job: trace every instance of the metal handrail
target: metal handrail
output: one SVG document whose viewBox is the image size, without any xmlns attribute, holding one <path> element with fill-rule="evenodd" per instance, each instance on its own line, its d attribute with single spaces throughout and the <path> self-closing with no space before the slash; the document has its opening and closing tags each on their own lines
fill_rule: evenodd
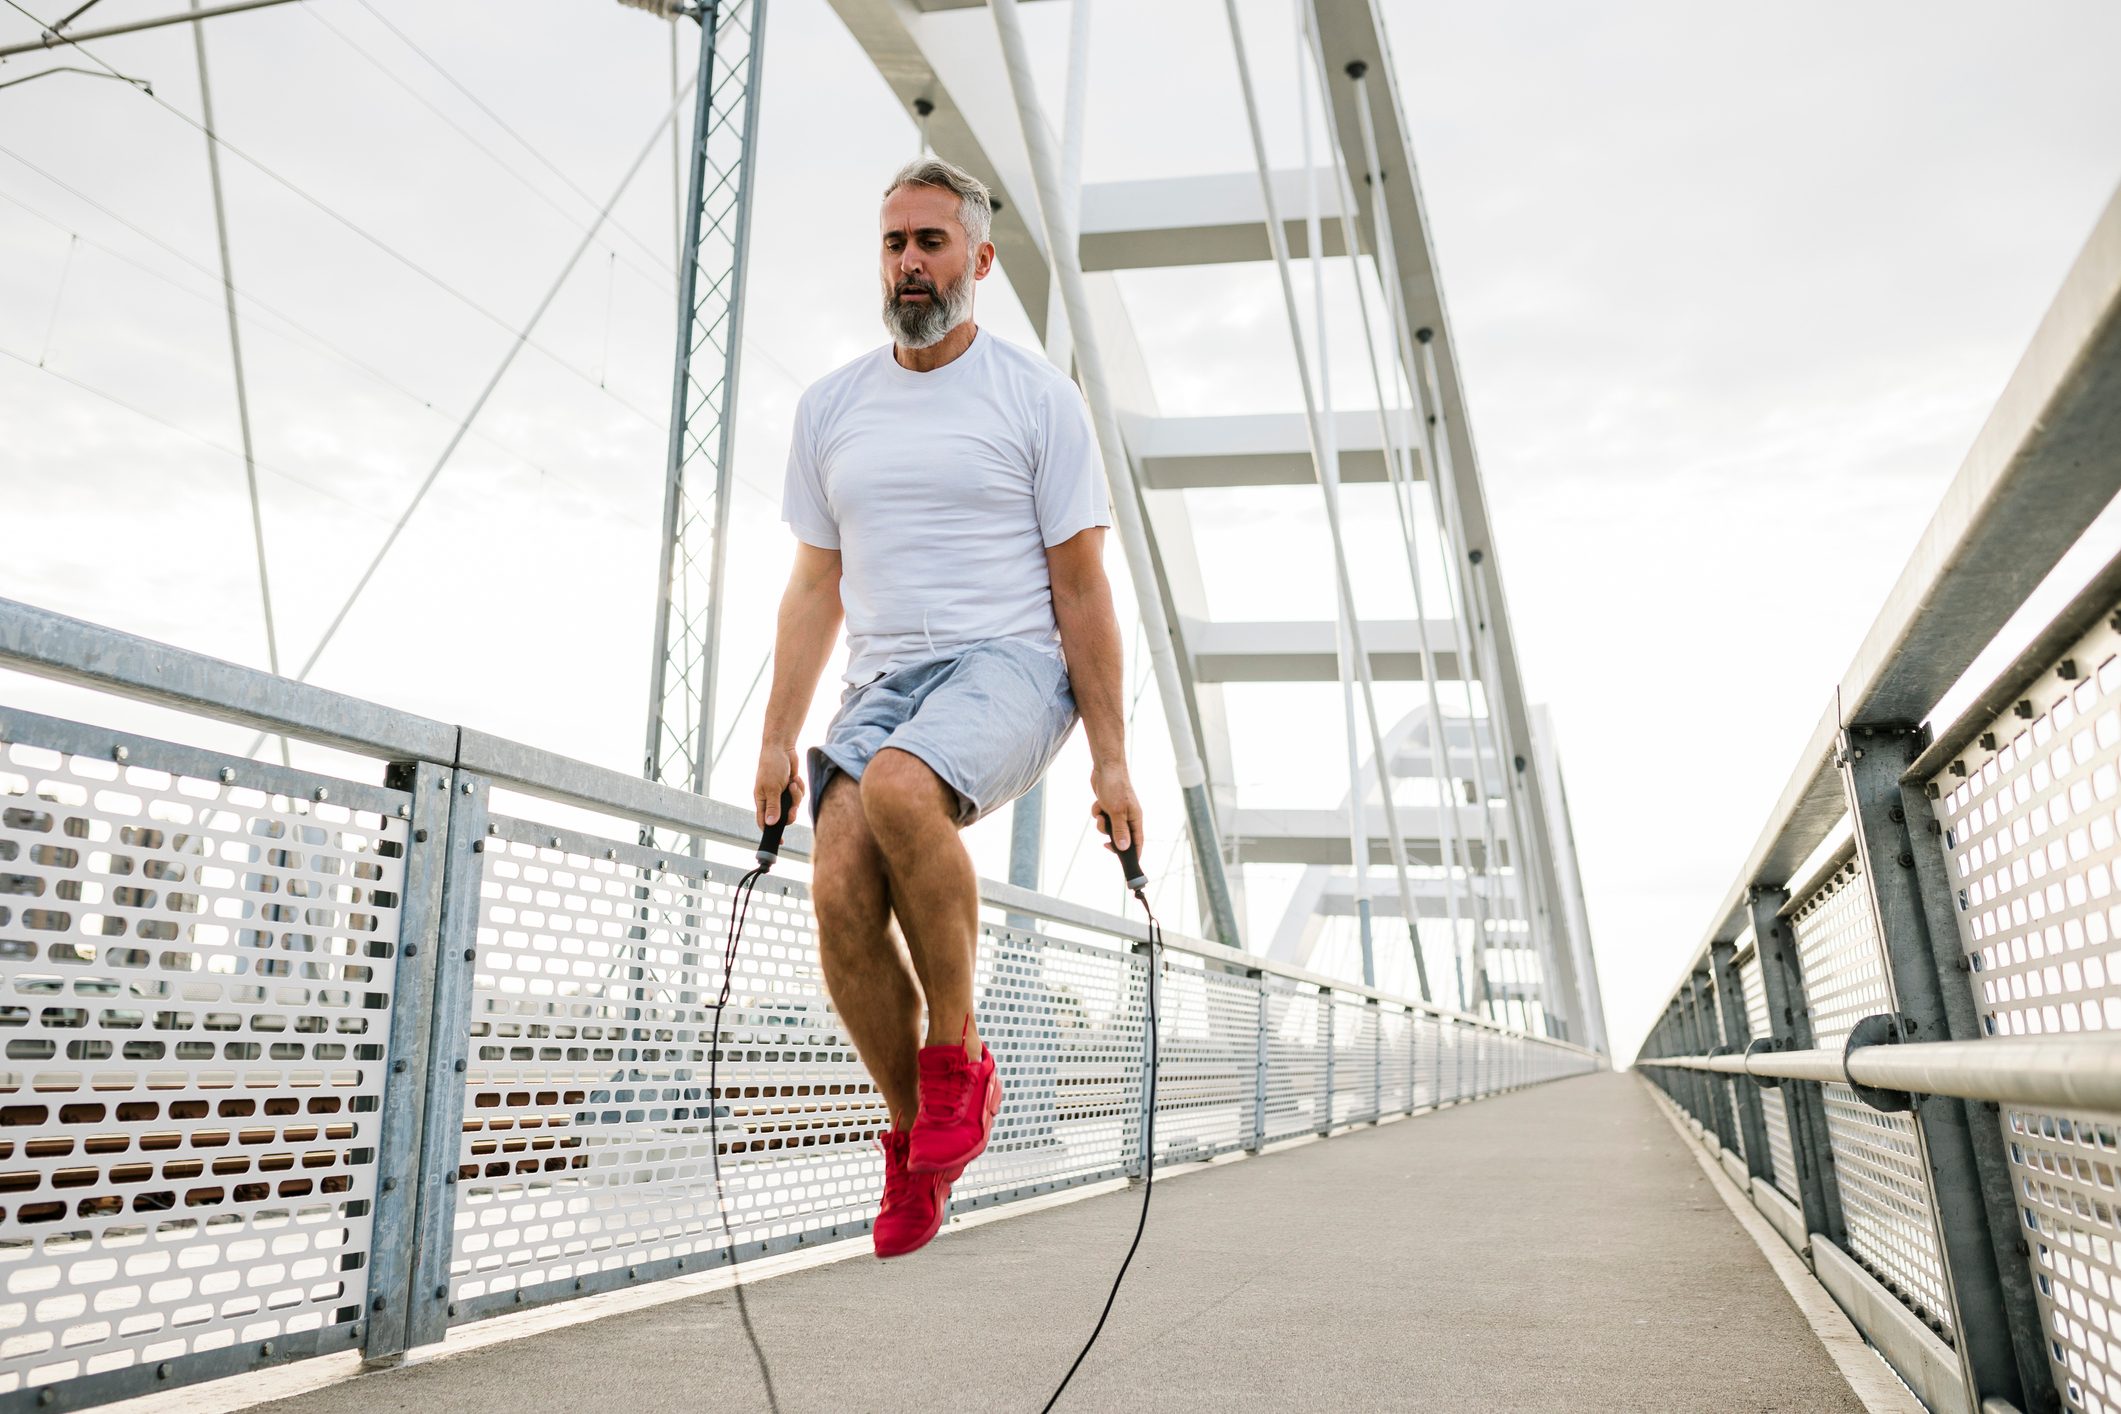
<svg viewBox="0 0 2121 1414">
<path fill-rule="evenodd" d="M 756 825 L 749 809 L 463 726 L 456 726 L 0 597 L 0 666 L 385 760 L 428 760 L 478 774 L 507 789 L 747 850 L 756 844 Z M 1567 1041 L 1522 1031 L 1468 1013 L 1299 969 L 1203 939 L 1166 932 L 1165 949 L 1416 1012 L 1586 1056 L 1599 1053 Z M 1145 925 L 1120 915 L 984 878 L 978 881 L 981 900 L 987 906 L 1139 942 L 1148 940 Z M 782 855 L 808 861 L 814 844 L 810 829 L 797 825 L 786 831 Z"/>
<path fill-rule="evenodd" d="M 1844 1052 L 1830 1049 L 1794 1050 L 1637 1059 L 1636 1065 L 1852 1085 L 1873 1090 L 1946 1096 L 2033 1108 L 2121 1114 L 2121 1034 L 2080 1033 L 2068 1036 L 1868 1045 Z"/>
</svg>

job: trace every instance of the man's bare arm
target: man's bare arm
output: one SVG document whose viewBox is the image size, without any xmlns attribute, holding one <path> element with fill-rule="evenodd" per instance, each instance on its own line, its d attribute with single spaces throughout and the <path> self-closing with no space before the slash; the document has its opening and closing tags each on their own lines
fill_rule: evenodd
<svg viewBox="0 0 2121 1414">
<path fill-rule="evenodd" d="M 796 750 L 797 738 L 838 635 L 843 617 L 840 552 L 798 542 L 795 562 L 778 611 L 773 679 L 767 705 L 754 792 L 755 813 L 760 827 L 778 820 L 783 787 L 792 787 L 798 805 L 805 793 Z"/>
<path fill-rule="evenodd" d="M 1126 758 L 1123 689 L 1123 645 L 1102 560 L 1104 530 L 1092 527 L 1047 550 L 1054 611 L 1066 656 L 1070 681 L 1092 756 L 1093 813 L 1101 830 L 1110 819 L 1108 848 L 1140 847 L 1142 839 L 1141 809 L 1131 784 Z"/>
</svg>

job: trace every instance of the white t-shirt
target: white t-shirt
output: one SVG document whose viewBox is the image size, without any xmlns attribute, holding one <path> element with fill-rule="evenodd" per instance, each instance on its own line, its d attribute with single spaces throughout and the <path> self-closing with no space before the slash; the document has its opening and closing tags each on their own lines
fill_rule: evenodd
<svg viewBox="0 0 2121 1414">
<path fill-rule="evenodd" d="M 1060 656 L 1045 550 L 1091 527 L 1110 525 L 1109 495 L 1086 405 L 1074 382 L 1044 358 L 981 330 L 963 354 L 932 372 L 914 372 L 899 365 L 886 344 L 813 383 L 799 401 L 781 514 L 802 542 L 842 552 L 842 591 L 850 653 L 845 680 L 853 683 L 992 639 L 1017 638 Z"/>
</svg>

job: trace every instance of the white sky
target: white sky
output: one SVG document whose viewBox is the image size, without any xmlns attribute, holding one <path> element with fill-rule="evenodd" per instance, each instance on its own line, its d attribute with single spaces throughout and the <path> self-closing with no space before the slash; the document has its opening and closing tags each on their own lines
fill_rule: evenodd
<svg viewBox="0 0 2121 1414">
<path fill-rule="evenodd" d="M 1385 2 L 1530 689 L 1554 710 L 1615 1047 L 1625 1057 L 1742 861 L 1826 699 L 2121 171 L 2121 12 L 2103 4 L 1498 5 Z M 310 1 L 211 24 L 217 115 L 225 139 L 398 252 L 394 257 L 238 157 L 223 158 L 238 284 L 250 297 L 243 323 L 284 666 L 298 666 L 668 102 L 669 45 L 662 24 L 604 0 Z M 199 133 L 115 81 L 62 74 L 0 95 L 0 594 L 260 666 L 266 662 L 218 289 L 212 223 Z M 650 644 L 670 342 L 670 156 L 660 150 L 617 208 L 622 233 L 593 245 L 316 671 L 324 684 L 637 771 Z M 915 148 L 914 130 L 823 0 L 773 0 L 734 510 L 727 706 L 757 668 L 788 551 L 773 499 L 799 387 L 881 339 L 871 252 L 876 188 Z M 1089 181 L 1242 169 L 1250 163 L 1215 0 L 1103 0 L 1095 27 Z M 1124 279 L 1166 412 L 1298 407 L 1270 272 L 1208 268 Z M 1226 617 L 1330 617 L 1314 502 L 1269 491 L 1199 510 L 1209 582 Z M 1327 727 L 1318 752 L 1257 749 L 1237 763 L 1248 804 L 1330 804 L 1339 712 L 1331 690 L 1240 700 L 1241 744 Z M 190 35 L 179 27 L 91 46 L 184 114 L 198 113 Z M 1081 836 L 1080 741 L 1057 771 L 1047 877 L 1103 904 L 1116 902 Z M 1279 163 L 1296 163 L 1286 0 L 1246 4 Z M 10 677 L 0 701 L 243 747 L 249 738 Z M 1178 815 L 1151 689 L 1134 735 L 1160 874 Z M 571 191 L 378 22 L 379 10 L 595 199 Z M 1388 544 L 1357 550 L 1367 614 L 1407 612 Z M 1009 339 L 1030 335 L 1002 280 L 982 287 L 981 321 Z M 741 799 L 756 737 L 755 701 L 715 784 Z M 1056 107 L 1063 5 L 1030 10 Z M 172 0 L 105 0 L 83 25 L 161 14 Z M 1368 402 L 1353 373 L 1342 319 L 1333 344 L 1345 405 Z M 974 841 L 983 871 L 1003 872 L 1004 823 Z M 1280 910 L 1262 885 L 1249 924 L 1261 942 Z M 0 10 L 0 43 L 35 37 L 31 20 Z M 0 81 L 61 60 L 29 55 L 0 66 Z M 1184 878 L 1172 876 L 1163 905 L 1186 919 Z"/>
</svg>

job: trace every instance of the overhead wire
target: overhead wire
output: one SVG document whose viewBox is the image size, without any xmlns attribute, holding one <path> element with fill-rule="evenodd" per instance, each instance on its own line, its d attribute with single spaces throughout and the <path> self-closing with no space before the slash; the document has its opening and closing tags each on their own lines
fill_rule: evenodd
<svg viewBox="0 0 2121 1414">
<path fill-rule="evenodd" d="M 284 337 L 295 336 L 438 417 L 455 418 L 453 413 L 248 290 L 238 290 L 238 298 L 255 312 L 262 312 L 286 327 L 261 326 Z M 80 244 L 120 262 L 192 298 L 205 302 L 216 302 L 212 297 L 104 242 L 74 230 L 62 220 L 3 190 L 0 199 L 61 231 Z M 0 154 L 15 160 L 210 279 L 215 278 L 208 269 L 187 254 L 1 145 Z M 558 472 L 492 434 L 474 428 L 473 436 L 532 470 L 590 495 L 599 490 L 568 474 Z M 614 509 L 618 517 L 644 529 L 655 528 L 646 518 Z M 387 515 L 371 512 L 379 522 L 388 523 Z"/>
<path fill-rule="evenodd" d="M 269 668 L 276 677 L 280 671 L 278 632 L 273 605 L 263 510 L 259 490 L 236 291 L 218 151 L 213 140 L 214 127 L 212 93 L 204 27 L 196 21 L 190 26 L 196 61 L 202 119 L 208 138 L 205 148 L 216 231 L 225 321 L 227 327 L 237 416 L 242 448 L 255 558 Z M 282 766 L 291 765 L 289 738 L 283 733 L 278 735 Z M 190 0 L 194 15 L 201 10 L 200 0 Z"/>
<path fill-rule="evenodd" d="M 429 67 L 455 89 L 593 210 L 599 206 L 597 198 L 575 181 L 540 149 L 526 138 L 496 111 L 368 0 L 355 1 Z M 614 221 L 610 226 L 659 260 L 647 243 L 622 223 Z M 674 104 L 679 94 L 674 84 L 671 96 Z"/>
<path fill-rule="evenodd" d="M 0 355 L 53 378 L 152 423 L 179 434 L 239 461 L 243 453 L 192 429 L 158 415 L 84 380 L 47 365 L 41 365 L 19 353 L 0 346 Z M 270 462 L 259 460 L 256 464 L 261 469 L 310 491 L 367 518 L 386 524 L 386 518 L 370 508 L 353 501 L 324 486 L 288 471 Z"/>
<path fill-rule="evenodd" d="M 47 360 L 63 306 L 64 298 L 74 259 L 80 243 L 79 235 L 69 232 L 70 240 L 57 283 L 52 305 L 39 355 L 36 362 L 38 367 L 43 367 Z"/>
<path fill-rule="evenodd" d="M 321 6 L 311 5 L 303 7 L 310 17 L 421 106 L 578 231 L 586 227 L 583 219 L 520 171 L 413 86 L 388 65 L 325 17 Z M 658 292 L 666 292 L 677 273 L 667 260 L 651 251 L 649 257 L 659 265 L 656 271 L 646 270 L 629 257 L 625 261 L 629 271 L 648 281 Z M 625 233 L 616 222 L 606 222 L 607 229 Z M 620 253 L 613 247 L 608 247 L 615 262 Z M 645 250 L 649 248 L 637 238 L 631 238 Z"/>
<path fill-rule="evenodd" d="M 141 90 L 148 99 L 293 195 L 486 320 L 514 335 L 517 329 L 495 311 L 253 155 L 208 129 L 196 119 L 150 90 Z M 519 341 L 591 387 L 598 387 L 596 378 L 538 341 L 525 339 Z M 665 423 L 607 388 L 597 388 L 600 393 L 626 409 L 648 426 L 661 429 Z M 116 77 L 119 72 L 85 45 L 77 43 L 72 48 Z M 0 0 L 35 23 L 44 23 L 16 0 Z"/>
</svg>

